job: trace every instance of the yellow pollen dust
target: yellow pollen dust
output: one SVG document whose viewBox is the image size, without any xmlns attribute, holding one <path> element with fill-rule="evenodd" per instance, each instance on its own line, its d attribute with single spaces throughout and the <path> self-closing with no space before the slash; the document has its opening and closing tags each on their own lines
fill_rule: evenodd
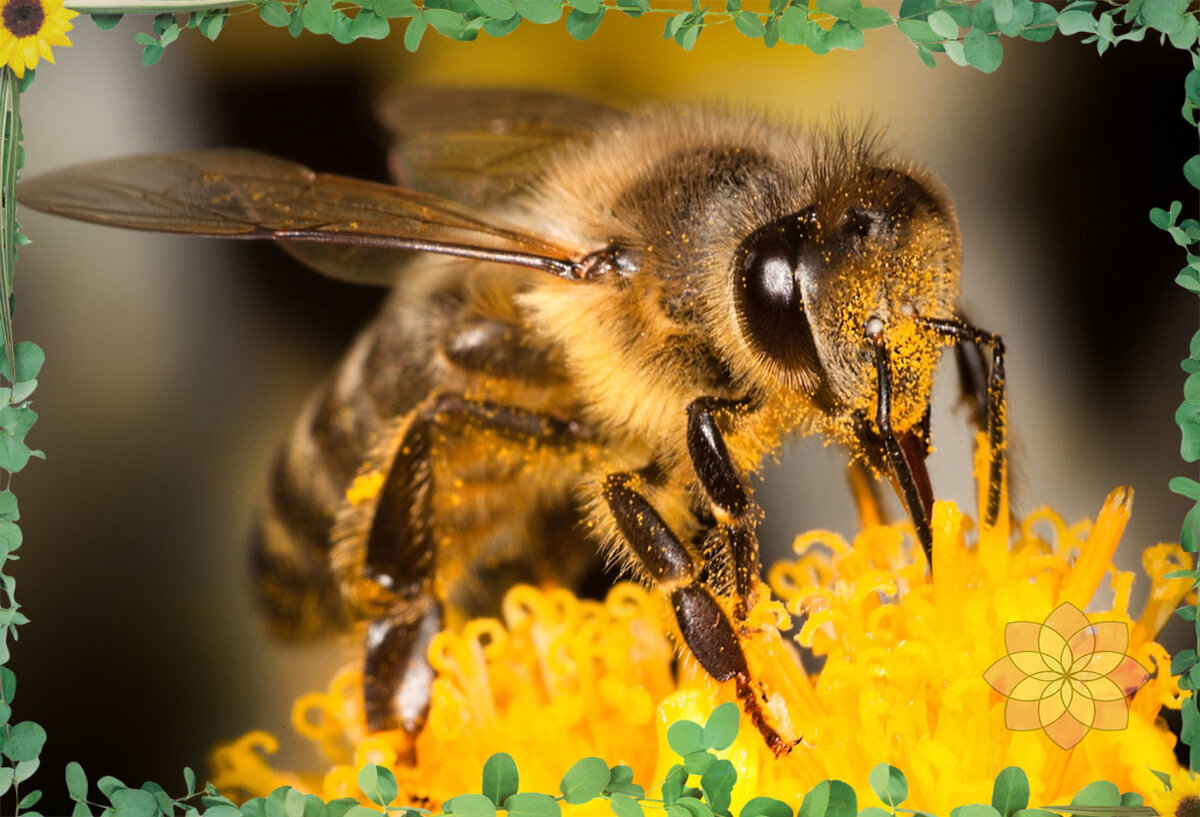
<svg viewBox="0 0 1200 817">
<path fill-rule="evenodd" d="M 385 476 L 384 472 L 372 472 L 357 476 L 346 493 L 346 500 L 353 507 L 357 507 L 368 501 L 375 499 L 382 488 Z"/>
<path fill-rule="evenodd" d="M 1010 523 L 1005 493 L 996 527 L 981 529 L 951 502 L 937 502 L 933 514 L 934 579 L 907 523 L 868 526 L 850 542 L 832 532 L 814 531 L 797 538 L 794 557 L 774 564 L 742 634 L 742 645 L 772 721 L 804 735 L 801 745 L 776 758 L 745 716 L 735 743 L 722 753 L 737 769 L 732 814 L 753 796 L 772 796 L 797 808 L 803 795 L 823 779 L 841 779 L 856 789 L 859 807 L 882 806 L 867 784 L 870 770 L 883 761 L 903 769 L 910 787 L 904 807 L 942 815 L 961 805 L 990 802 L 994 778 L 1005 766 L 1019 765 L 1030 779 L 1030 807 L 1066 802 L 1087 783 L 1103 779 L 1149 798 L 1164 787 L 1149 769 L 1182 775 L 1173 755 L 1174 738 L 1159 716 L 1164 708 L 1179 708 L 1182 693 L 1169 673 L 1170 656 L 1153 638 L 1191 588 L 1187 579 L 1165 579 L 1167 572 L 1190 567 L 1192 559 L 1174 544 L 1149 547 L 1143 561 L 1150 598 L 1138 616 L 1127 610 L 1134 574 L 1115 569 L 1111 560 L 1131 510 L 1132 492 L 1117 488 L 1103 503 L 1095 521 L 1069 523 L 1047 508 Z M 684 718 L 702 722 L 719 703 L 737 699 L 732 683 L 717 684 L 689 657 L 677 658 L 670 607 L 653 591 L 622 582 L 602 602 L 582 600 L 565 590 L 517 586 L 504 597 L 500 618 L 474 620 L 434 638 L 429 655 L 436 674 L 428 723 L 414 740 L 399 732 L 370 734 L 365 730 L 359 662 L 338 674 L 328 689 L 299 698 L 292 714 L 296 730 L 319 750 L 324 764 L 306 772 L 279 770 L 269 762 L 275 739 L 258 731 L 215 750 L 212 781 L 229 796 L 261 796 L 287 783 L 331 799 L 349 796 L 367 802 L 354 781 L 365 762 L 387 764 L 396 774 L 403 802 L 434 808 L 450 796 L 479 791 L 481 765 L 494 752 L 509 752 L 520 769 L 521 790 L 556 794 L 562 774 L 577 760 L 590 755 L 629 765 L 651 798 L 676 758 L 666 743 L 667 725 Z M 1091 622 L 1120 621 L 1129 627 L 1128 654 L 1154 676 L 1129 698 L 1129 725 L 1121 731 L 1092 731 L 1070 750 L 1061 750 L 1040 731 L 1012 732 L 1005 724 L 1005 698 L 983 680 L 988 667 L 1005 655 L 1005 628 L 1010 622 L 1041 621 L 1063 601 L 1085 610 L 1102 585 L 1113 590 L 1109 609 L 1087 614 Z M 1183 808 L 1182 794 L 1200 794 L 1180 781 L 1168 815 L 1200 817 Z M 975 470 L 981 502 L 985 501 L 988 458 L 981 452 Z M 609 814 L 608 802 L 565 808 L 572 814 Z"/>
</svg>

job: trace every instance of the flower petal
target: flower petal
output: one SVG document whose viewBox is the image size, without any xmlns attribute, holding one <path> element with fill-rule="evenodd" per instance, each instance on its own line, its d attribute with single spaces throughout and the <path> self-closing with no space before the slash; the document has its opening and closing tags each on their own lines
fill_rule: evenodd
<svg viewBox="0 0 1200 817">
<path fill-rule="evenodd" d="M 1007 694 L 1010 699 L 1025 701 L 1034 701 L 1042 699 L 1054 691 L 1050 689 L 1051 683 L 1027 677 L 1020 680 Z"/>
<path fill-rule="evenodd" d="M 1014 731 L 1032 731 L 1041 729 L 1043 725 L 1039 713 L 1039 704 L 1035 701 L 1022 701 L 1010 699 L 1005 704 L 1005 724 L 1008 729 Z"/>
<path fill-rule="evenodd" d="M 1037 651 L 1010 652 L 1009 656 L 1013 663 L 1023 674 L 1030 675 L 1040 672 L 1051 671 L 1055 669 L 1049 666 L 1044 655 Z"/>
<path fill-rule="evenodd" d="M 1105 701 L 1105 702 L 1122 700 L 1126 699 L 1126 694 L 1122 688 L 1109 677 L 1101 677 L 1079 682 L 1087 688 L 1089 697 L 1096 701 Z"/>
<path fill-rule="evenodd" d="M 18 78 L 22 78 L 26 69 L 24 54 L 23 44 L 21 39 L 15 39 L 12 51 L 7 61 L 8 66 L 14 71 Z"/>
<path fill-rule="evenodd" d="M 1067 641 L 1063 636 L 1051 627 L 1044 626 L 1039 629 L 1038 650 L 1052 666 L 1061 665 L 1064 652 L 1069 652 Z"/>
<path fill-rule="evenodd" d="M 18 48 L 22 53 L 25 63 L 28 68 L 35 68 L 39 60 L 39 55 L 38 40 L 34 37 L 22 38 Z"/>
<path fill-rule="evenodd" d="M 1025 621 L 1021 622 L 1009 622 L 1005 628 L 1005 647 L 1010 654 L 1021 652 L 1040 652 L 1039 639 L 1042 625 L 1032 622 Z"/>
<path fill-rule="evenodd" d="M 1108 673 L 1108 677 L 1112 680 L 1124 691 L 1125 695 L 1130 695 L 1137 691 L 1149 678 L 1149 673 L 1133 658 L 1126 656 L 1114 670 Z"/>
<path fill-rule="evenodd" d="M 1064 750 L 1072 749 L 1089 732 L 1089 727 L 1079 722 L 1068 713 L 1064 713 L 1060 718 L 1044 727 L 1045 734 L 1057 745 Z"/>
<path fill-rule="evenodd" d="M 1122 698 L 1118 700 L 1097 700 L 1095 706 L 1095 715 L 1091 725 L 1095 729 L 1110 731 L 1116 731 L 1125 730 L 1129 724 L 1129 708 L 1126 700 Z"/>
<path fill-rule="evenodd" d="M 1067 709 L 1071 716 L 1090 729 L 1095 719 L 1095 704 L 1089 696 L 1082 694 L 1074 694 L 1067 703 Z"/>
<path fill-rule="evenodd" d="M 1048 615 L 1044 623 L 1045 627 L 1055 631 L 1064 641 L 1068 641 L 1079 631 L 1090 626 L 1089 620 L 1079 609 L 1069 602 L 1064 602 Z"/>
<path fill-rule="evenodd" d="M 1070 678 L 1068 682 L 1074 695 L 1081 696 L 1091 700 L 1093 697 L 1091 692 L 1087 685 L 1076 678 Z"/>
<path fill-rule="evenodd" d="M 1039 718 L 1040 722 L 1043 726 L 1053 723 L 1063 716 L 1067 709 L 1061 694 L 1045 696 L 1038 701 L 1039 709 Z"/>
<path fill-rule="evenodd" d="M 984 680 L 994 689 L 1002 695 L 1009 696 L 1018 683 L 1026 677 L 1026 673 L 1019 668 L 1010 656 L 1005 656 L 992 664 L 984 673 Z"/>
<path fill-rule="evenodd" d="M 1109 675 L 1118 667 L 1126 656 L 1124 652 L 1108 651 L 1101 651 L 1097 650 L 1088 656 L 1081 657 L 1075 667 L 1075 672 L 1084 671 L 1091 671 L 1103 675 Z"/>
<path fill-rule="evenodd" d="M 1094 626 L 1096 633 L 1096 643 L 1095 650 L 1100 651 L 1110 651 L 1125 654 L 1129 648 L 1129 627 L 1127 623 L 1116 621 L 1097 622 Z"/>
<path fill-rule="evenodd" d="M 1095 650 L 1097 641 L 1094 625 L 1089 624 L 1074 633 L 1067 639 L 1070 656 L 1066 661 L 1069 665 L 1074 665 L 1076 661 L 1090 654 Z"/>
</svg>

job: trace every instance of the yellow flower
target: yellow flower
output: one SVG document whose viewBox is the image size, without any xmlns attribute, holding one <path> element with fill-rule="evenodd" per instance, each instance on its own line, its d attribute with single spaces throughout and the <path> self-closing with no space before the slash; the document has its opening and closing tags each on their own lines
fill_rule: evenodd
<svg viewBox="0 0 1200 817">
<path fill-rule="evenodd" d="M 6 64 L 19 78 L 24 76 L 25 70 L 35 68 L 40 58 L 54 63 L 51 46 L 69 47 L 71 44 L 65 33 L 74 28 L 68 21 L 77 16 L 77 12 L 64 8 L 62 0 L 0 0 L 0 63 Z"/>
<path fill-rule="evenodd" d="M 870 769 L 884 761 L 904 770 L 910 788 L 905 807 L 942 815 L 959 805 L 990 802 L 994 778 L 1005 766 L 1019 765 L 1029 776 L 1031 806 L 1066 802 L 1085 785 L 1100 778 L 1147 796 L 1161 787 L 1150 768 L 1175 773 L 1174 738 L 1158 715 L 1164 706 L 1178 708 L 1182 693 L 1168 671 L 1169 654 L 1152 639 L 1190 588 L 1190 582 L 1163 576 L 1192 562 L 1176 545 L 1158 545 L 1144 551 L 1151 598 L 1135 620 L 1126 611 L 1134 574 L 1116 571 L 1110 560 L 1129 516 L 1132 494 L 1120 489 L 1109 495 L 1095 522 L 1067 523 L 1047 509 L 1010 526 L 1005 496 L 996 527 L 976 531 L 953 503 L 936 503 L 932 522 L 935 562 L 932 582 L 908 524 L 868 526 L 851 544 L 831 532 L 813 532 L 798 538 L 795 559 L 773 564 L 767 577 L 774 596 L 753 609 L 743 645 L 774 722 L 803 735 L 803 742 L 784 757 L 775 757 L 745 717 L 734 745 L 720 753 L 738 769 L 732 814 L 753 796 L 766 795 L 796 806 L 820 780 L 841 779 L 857 790 L 859 806 L 880 805 L 867 782 Z M 356 784 L 357 768 L 370 761 L 391 767 L 405 802 L 434 807 L 449 797 L 479 790 L 481 765 L 493 752 L 509 752 L 520 769 L 521 790 L 557 793 L 560 778 L 573 762 L 588 755 L 633 767 L 636 783 L 659 784 L 678 759 L 667 746 L 666 727 L 681 718 L 702 722 L 719 703 L 737 698 L 731 683 L 714 683 L 692 659 L 676 660 L 671 612 L 655 592 L 621 583 L 601 602 L 581 600 L 566 591 L 515 587 L 504 600 L 501 620 L 472 620 L 461 631 L 440 633 L 429 650 L 436 671 L 429 722 L 413 742 L 400 733 L 366 733 L 359 669 L 344 670 L 329 689 L 297 700 L 293 718 L 299 732 L 319 747 L 331 766 L 306 774 L 273 769 L 268 738 L 257 732 L 214 752 L 213 783 L 234 796 L 260 796 L 288 783 L 330 799 L 348 796 L 365 801 Z M 1084 609 L 1107 576 L 1113 594 L 1111 609 L 1091 615 L 1097 627 L 1113 621 L 1128 629 L 1121 652 L 1156 672 L 1129 700 L 1126 729 L 1093 732 L 1065 751 L 1039 731 L 1015 732 L 1004 722 L 1005 699 L 984 681 L 984 672 L 1005 652 L 1004 631 L 1011 622 L 1042 621 L 1064 601 Z M 607 802 L 574 807 L 579 814 L 608 814 Z M 798 648 L 785 637 L 793 616 L 799 625 Z M 987 475 L 987 463 L 979 457 L 975 474 Z"/>
<path fill-rule="evenodd" d="M 1127 654 L 1129 630 L 1121 621 L 1091 624 L 1083 612 L 1069 602 L 1063 602 L 1040 625 L 1035 622 L 1010 622 L 1005 629 L 1005 644 L 1009 654 L 991 665 L 983 677 L 995 690 L 1008 698 L 1005 708 L 1006 725 L 1016 731 L 1044 730 L 1053 742 L 1064 749 L 1071 749 L 1093 728 L 1112 731 L 1123 730 L 1128 726 L 1127 698 L 1149 679 L 1149 674 Z"/>
<path fill-rule="evenodd" d="M 1171 775 L 1169 787 L 1165 790 L 1159 790 L 1146 804 L 1162 817 L 1200 817 L 1200 779 L 1187 770 L 1181 770 Z"/>
</svg>

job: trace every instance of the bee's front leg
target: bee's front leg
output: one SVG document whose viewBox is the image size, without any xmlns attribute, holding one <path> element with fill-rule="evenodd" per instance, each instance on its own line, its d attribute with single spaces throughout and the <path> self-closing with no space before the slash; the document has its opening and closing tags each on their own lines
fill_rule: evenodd
<svg viewBox="0 0 1200 817">
<path fill-rule="evenodd" d="M 636 488 L 638 477 L 632 472 L 609 474 L 605 481 L 604 496 L 620 534 L 651 580 L 669 599 L 684 642 L 705 671 L 718 681 L 734 681 L 746 711 L 772 750 L 778 753 L 786 752 L 791 746 L 768 722 L 751 680 L 750 673 L 737 630 L 710 589 L 700 581 L 701 566 L 699 560 L 674 533 L 651 504 Z"/>
<path fill-rule="evenodd" d="M 987 503 L 982 515 L 984 526 L 995 525 L 999 511 L 1007 456 L 1007 408 L 1005 361 L 1005 346 L 1000 335 L 973 326 L 960 314 L 952 319 L 923 319 L 924 326 L 953 341 L 963 398 L 970 408 L 974 424 L 987 432 L 990 461 L 988 483 Z M 984 346 L 991 347 L 990 361 L 983 351 Z"/>
</svg>

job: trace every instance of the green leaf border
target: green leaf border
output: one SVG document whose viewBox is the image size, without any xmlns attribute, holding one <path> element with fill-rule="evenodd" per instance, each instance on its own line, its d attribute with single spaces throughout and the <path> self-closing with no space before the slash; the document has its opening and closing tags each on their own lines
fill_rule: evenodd
<svg viewBox="0 0 1200 817">
<path fill-rule="evenodd" d="M 204 2 L 174 4 L 169 8 L 159 0 L 78 0 L 65 6 L 90 16 L 102 28 L 114 28 L 125 14 L 153 14 L 152 30 L 135 33 L 145 64 L 155 63 L 186 28 L 215 40 L 229 14 L 256 14 L 269 26 L 286 28 L 294 38 L 306 32 L 343 43 L 388 37 L 394 25 L 403 25 L 402 41 L 409 51 L 417 50 L 428 28 L 452 40 L 475 40 L 481 31 L 493 37 L 505 36 L 523 24 L 546 25 L 562 21 L 573 38 L 583 40 L 596 33 L 607 12 L 620 12 L 634 18 L 649 14 L 665 15 L 663 37 L 690 51 L 705 28 L 729 23 L 743 35 L 772 47 L 780 41 L 804 46 L 816 54 L 863 48 L 865 31 L 893 26 L 910 41 L 919 58 L 933 68 L 935 53 L 944 53 L 951 61 L 990 73 L 1002 64 L 1005 37 L 1044 42 L 1058 34 L 1081 37 L 1084 44 L 1094 44 L 1100 54 L 1122 41 L 1140 41 L 1153 32 L 1176 48 L 1191 51 L 1200 36 L 1200 23 L 1183 0 L 1076 0 L 1060 8 L 1038 0 L 903 0 L 897 13 L 856 0 L 755 0 L 755 8 L 744 8 L 741 0 L 726 0 L 723 10 L 694 1 L 686 8 L 643 0 L 335 0 L 256 0 L 250 3 Z"/>
<path fill-rule="evenodd" d="M 383 39 L 403 20 L 403 46 L 415 52 L 428 29 L 455 40 L 505 36 L 524 23 L 543 25 L 564 21 L 569 34 L 579 41 L 594 35 L 610 10 L 631 16 L 666 15 L 663 37 L 690 51 L 706 27 L 731 23 L 739 33 L 773 47 L 780 41 L 819 53 L 863 48 L 866 30 L 895 26 L 926 65 L 936 67 L 938 52 L 956 64 L 991 73 L 1002 64 L 1005 37 L 1044 42 L 1057 35 L 1078 37 L 1102 54 L 1113 45 L 1157 35 L 1160 43 L 1191 53 L 1193 67 L 1184 78 L 1181 116 L 1200 134 L 1200 23 L 1188 0 L 1075 0 L 1060 8 L 1035 0 L 903 0 L 897 13 L 856 0 L 772 0 L 744 9 L 741 0 L 726 0 L 724 9 L 652 6 L 650 0 L 261 0 L 248 3 L 97 0 L 65 3 L 105 30 L 117 26 L 126 14 L 152 15 L 151 28 L 134 34 L 145 65 L 152 65 L 189 28 L 215 41 L 230 14 L 257 13 L 263 22 L 297 37 L 306 32 L 347 44 L 358 39 Z M 36 77 L 31 70 L 20 80 L 6 67 L 0 70 L 0 440 L 0 800 L 11 791 L 15 815 L 33 816 L 42 791 L 20 787 L 36 773 L 46 733 L 36 722 L 11 722 L 16 679 L 8 667 L 9 641 L 26 622 L 15 596 L 15 581 L 4 571 L 23 541 L 11 478 L 42 452 L 30 449 L 24 439 L 38 419 L 29 404 L 45 354 L 33 342 L 16 343 L 13 324 L 13 273 L 23 236 L 16 218 L 15 188 L 25 158 L 21 141 L 20 94 Z M 636 785 L 627 766 L 611 767 L 607 785 L 598 777 L 602 759 L 584 758 L 567 772 L 560 795 L 517 791 L 517 769 L 507 754 L 489 759 L 479 794 L 468 793 L 446 802 L 442 814 L 453 814 L 456 799 L 464 817 L 494 817 L 499 811 L 518 817 L 560 817 L 560 803 L 608 799 L 616 817 L 640 817 L 648 807 L 676 817 L 727 817 L 736 771 L 715 753 L 731 745 L 738 720 L 722 709 L 705 726 L 683 722 L 672 726 L 681 760 L 658 786 Z M 392 803 L 397 795 L 395 776 L 386 768 L 368 764 L 358 776 L 364 795 L 382 811 L 345 799 L 326 802 L 288 787 L 237 806 L 208 785 L 197 789 L 195 772 L 184 768 L 184 794 L 174 799 L 153 782 L 134 789 L 109 776 L 95 784 L 108 803 L 89 801 L 87 775 L 76 762 L 66 768 L 66 783 L 77 817 L 92 814 L 94 808 L 126 817 L 164 815 L 348 817 L 394 812 L 413 817 L 431 812 Z M 888 808 L 869 806 L 859 811 L 854 790 L 842 781 L 823 781 L 799 803 L 799 817 L 895 816 L 908 790 L 901 770 L 882 764 L 871 771 L 871 786 Z M 1200 710 L 1197 705 L 1200 616 L 1195 606 L 1185 605 L 1176 612 L 1195 627 L 1197 647 L 1174 656 L 1171 671 L 1189 694 L 1183 705 L 1183 740 L 1190 748 L 1190 768 L 1200 768 Z M 1181 217 L 1184 205 L 1174 201 L 1168 209 L 1152 208 L 1149 219 L 1185 251 L 1186 264 L 1175 278 L 1179 287 L 1200 296 L 1200 220 Z M 1184 399 L 1176 413 L 1184 462 L 1200 463 L 1200 331 L 1196 332 L 1181 366 L 1185 373 Z M 1041 806 L 1073 815 L 1103 805 L 1107 815 L 1152 815 L 1135 794 L 1118 795 L 1111 784 L 1091 784 L 1067 806 Z M 1011 815 L 1027 810 L 1028 783 L 1022 770 L 1011 766 L 999 774 L 991 804 L 964 805 L 950 812 Z M 1179 534 L 1182 548 L 1195 555 L 1200 547 L 1200 479 L 1176 477 L 1169 489 L 1193 501 Z M 742 808 L 739 817 L 794 817 L 791 805 L 768 797 L 754 797 Z M 1180 167 L 1186 180 L 1200 191 L 1200 151 Z M 1200 583 L 1200 569 L 1169 575 Z M 646 798 L 646 790 L 663 793 L 661 799 Z"/>
</svg>

